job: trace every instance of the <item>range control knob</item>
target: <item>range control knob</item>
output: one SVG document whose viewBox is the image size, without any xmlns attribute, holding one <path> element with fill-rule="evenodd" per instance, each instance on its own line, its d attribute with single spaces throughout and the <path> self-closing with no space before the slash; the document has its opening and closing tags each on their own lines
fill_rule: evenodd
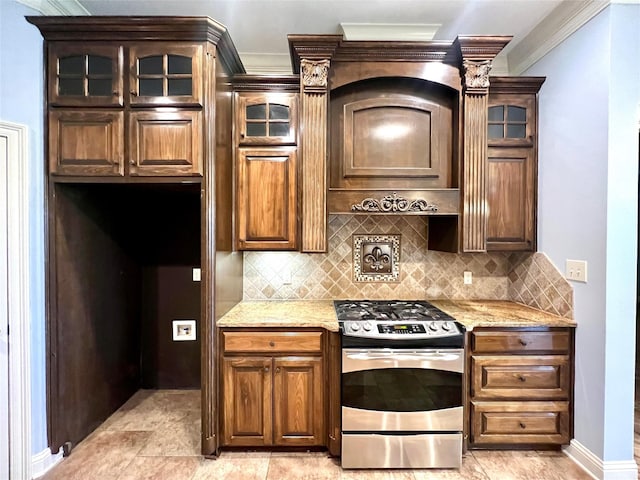
<svg viewBox="0 0 640 480">
<path fill-rule="evenodd" d="M 429 329 L 434 332 L 438 330 L 439 327 L 438 326 L 437 322 L 434 321 L 429 324 Z"/>
<path fill-rule="evenodd" d="M 351 330 L 354 331 L 358 331 L 360 329 L 360 325 L 357 323 L 352 323 L 351 326 Z"/>
<path fill-rule="evenodd" d="M 372 327 L 371 323 L 369 322 L 365 322 L 363 325 L 363 329 L 366 331 L 370 331 Z"/>
<path fill-rule="evenodd" d="M 446 331 L 451 331 L 452 327 L 452 324 L 449 322 L 444 322 L 442 325 L 442 329 Z"/>
</svg>

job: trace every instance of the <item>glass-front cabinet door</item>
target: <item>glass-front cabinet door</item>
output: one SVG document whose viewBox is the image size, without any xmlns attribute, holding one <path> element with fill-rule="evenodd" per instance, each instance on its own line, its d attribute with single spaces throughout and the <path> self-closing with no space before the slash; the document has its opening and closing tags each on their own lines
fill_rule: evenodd
<svg viewBox="0 0 640 480">
<path fill-rule="evenodd" d="M 238 145 L 296 145 L 297 117 L 297 95 L 292 93 L 241 93 L 237 96 L 236 110 L 237 114 L 236 119 L 237 125 L 236 132 Z"/>
<path fill-rule="evenodd" d="M 123 47 L 106 45 L 94 46 L 80 43 L 51 42 L 48 66 L 48 94 L 49 103 L 54 106 L 123 106 Z"/>
<path fill-rule="evenodd" d="M 201 45 L 177 45 L 173 43 L 155 43 L 147 45 L 133 46 L 129 48 L 129 83 L 130 105 L 139 105 L 170 106 L 177 105 L 202 105 L 203 96 L 202 87 L 202 60 L 203 50 Z"/>
</svg>

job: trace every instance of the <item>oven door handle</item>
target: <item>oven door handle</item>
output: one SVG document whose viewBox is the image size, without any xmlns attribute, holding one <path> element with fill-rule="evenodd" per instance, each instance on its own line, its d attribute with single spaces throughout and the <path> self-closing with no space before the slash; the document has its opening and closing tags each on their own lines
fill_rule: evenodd
<svg viewBox="0 0 640 480">
<path fill-rule="evenodd" d="M 463 373 L 464 359 L 463 349 L 448 350 L 414 351 L 386 349 L 373 351 L 369 350 L 343 349 L 342 373 L 357 371 L 390 368 L 410 368 L 435 369 Z"/>
</svg>

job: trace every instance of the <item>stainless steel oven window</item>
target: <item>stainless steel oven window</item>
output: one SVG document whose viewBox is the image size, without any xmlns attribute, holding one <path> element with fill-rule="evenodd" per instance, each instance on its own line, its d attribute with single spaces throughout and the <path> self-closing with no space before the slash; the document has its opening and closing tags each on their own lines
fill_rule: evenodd
<svg viewBox="0 0 640 480">
<path fill-rule="evenodd" d="M 363 410 L 383 412 L 430 412 L 462 406 L 462 373 L 464 365 L 463 349 L 440 350 L 366 349 L 343 349 L 342 390 L 342 406 Z"/>
</svg>

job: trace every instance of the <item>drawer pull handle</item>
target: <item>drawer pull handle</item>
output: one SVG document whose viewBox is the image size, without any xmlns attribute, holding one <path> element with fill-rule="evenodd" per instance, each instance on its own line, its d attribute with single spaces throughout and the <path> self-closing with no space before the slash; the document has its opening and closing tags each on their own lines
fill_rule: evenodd
<svg viewBox="0 0 640 480">
<path fill-rule="evenodd" d="M 272 348 L 273 347 L 275 346 L 275 343 L 272 341 L 270 341 L 269 344 Z"/>
<path fill-rule="evenodd" d="M 519 425 L 522 429 L 526 429 L 526 424 L 525 424 L 521 422 L 520 421 Z"/>
<path fill-rule="evenodd" d="M 269 372 L 269 367 L 264 367 L 264 371 L 267 372 Z"/>
<path fill-rule="evenodd" d="M 518 378 L 521 382 L 526 382 L 526 377 L 522 375 L 519 375 Z"/>
<path fill-rule="evenodd" d="M 522 339 L 518 339 L 519 343 L 523 346 L 527 346 L 528 344 L 528 342 Z"/>
<path fill-rule="evenodd" d="M 275 371 L 277 375 L 279 372 L 280 374 L 280 367 L 277 367 Z"/>
</svg>

